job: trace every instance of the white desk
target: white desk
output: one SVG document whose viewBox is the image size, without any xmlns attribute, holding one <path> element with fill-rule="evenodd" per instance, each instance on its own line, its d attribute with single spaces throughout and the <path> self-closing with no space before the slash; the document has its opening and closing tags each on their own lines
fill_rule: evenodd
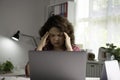
<svg viewBox="0 0 120 80">
<path fill-rule="evenodd" d="M 30 80 L 30 78 L 22 77 L 18 77 L 10 76 L 12 77 L 8 76 L 10 77 L 0 76 L 0 80 L 2 80 L 2 78 L 5 78 L 5 80 Z M 86 78 L 86 80 L 101 80 L 98 78 Z"/>
<path fill-rule="evenodd" d="M 91 78 L 87 77 L 86 80 L 100 80 L 100 78 Z"/>
<path fill-rule="evenodd" d="M 19 69 L 21 70 L 17 70 L 11 73 L 1 74 L 0 75 L 1 76 L 12 76 L 21 75 L 25 75 L 25 70 L 23 69 Z"/>
<path fill-rule="evenodd" d="M 5 80 L 29 80 L 31 79 L 24 76 L 25 74 L 25 73 L 24 69 L 22 69 L 18 71 L 14 71 L 13 73 L 1 74 L 0 75 L 0 80 L 3 78 L 5 78 Z M 88 77 L 84 80 L 101 80 L 98 78 L 94 78 Z"/>
</svg>

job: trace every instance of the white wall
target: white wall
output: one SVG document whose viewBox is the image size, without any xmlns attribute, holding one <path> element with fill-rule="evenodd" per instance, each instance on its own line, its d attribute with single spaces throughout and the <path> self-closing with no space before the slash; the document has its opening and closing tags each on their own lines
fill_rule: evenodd
<svg viewBox="0 0 120 80">
<path fill-rule="evenodd" d="M 28 60 L 28 52 L 29 50 L 33 50 L 35 47 L 34 43 L 30 38 L 21 36 L 20 39 L 20 41 L 18 42 L 11 40 L 10 37 L 18 30 L 22 31 L 20 32 L 22 33 L 33 36 L 38 37 L 38 31 L 43 24 L 44 24 L 46 15 L 46 7 L 49 3 L 49 0 L 0 0 L 0 63 L 5 62 L 3 61 L 10 60 L 14 64 L 15 68 L 24 68 L 24 67 Z"/>
<path fill-rule="evenodd" d="M 34 43 L 31 38 L 20 36 L 20 38 L 19 42 L 14 41 L 11 39 L 9 38 L 18 30 L 22 31 L 20 32 L 22 33 L 36 37 L 39 37 L 38 32 L 38 31 L 40 28 L 44 23 L 45 22 L 47 13 L 46 14 L 47 9 L 46 11 L 48 5 L 53 4 L 64 2 L 69 0 L 0 0 L 0 63 L 2 63 L 6 61 L 6 60 L 10 60 L 14 65 L 16 70 L 17 69 L 24 69 L 26 62 L 27 64 L 28 58 L 28 51 L 30 50 L 34 50 L 35 47 Z M 70 0 L 68 1 L 72 1 L 74 0 Z"/>
</svg>

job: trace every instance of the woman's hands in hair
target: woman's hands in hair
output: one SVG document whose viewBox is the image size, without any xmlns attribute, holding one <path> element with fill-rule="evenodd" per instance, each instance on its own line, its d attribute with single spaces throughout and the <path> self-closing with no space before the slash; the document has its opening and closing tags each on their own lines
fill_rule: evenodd
<svg viewBox="0 0 120 80">
<path fill-rule="evenodd" d="M 65 44 L 68 52 L 69 51 L 73 51 L 70 38 L 66 32 L 64 32 L 65 38 Z"/>
<path fill-rule="evenodd" d="M 45 34 L 41 39 L 38 46 L 37 50 L 42 51 L 43 47 L 47 44 L 47 39 L 49 35 L 49 32 L 46 32 Z"/>
</svg>

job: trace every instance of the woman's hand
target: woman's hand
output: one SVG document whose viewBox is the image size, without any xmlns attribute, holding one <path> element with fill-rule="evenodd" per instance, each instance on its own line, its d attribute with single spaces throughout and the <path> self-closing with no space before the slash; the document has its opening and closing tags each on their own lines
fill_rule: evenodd
<svg viewBox="0 0 120 80">
<path fill-rule="evenodd" d="M 70 38 L 66 32 L 64 32 L 65 38 L 65 46 L 66 44 L 67 51 L 73 51 L 71 43 Z"/>
<path fill-rule="evenodd" d="M 37 50 L 42 51 L 43 47 L 47 44 L 47 39 L 49 35 L 49 32 L 46 32 L 45 34 L 41 39 L 38 46 Z"/>
</svg>

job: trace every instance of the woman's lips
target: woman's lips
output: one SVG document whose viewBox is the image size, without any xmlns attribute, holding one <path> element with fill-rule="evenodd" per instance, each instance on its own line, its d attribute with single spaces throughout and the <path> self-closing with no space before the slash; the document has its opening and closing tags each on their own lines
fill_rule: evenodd
<svg viewBox="0 0 120 80">
<path fill-rule="evenodd" d="M 58 42 L 53 43 L 57 45 L 60 43 Z"/>
</svg>

